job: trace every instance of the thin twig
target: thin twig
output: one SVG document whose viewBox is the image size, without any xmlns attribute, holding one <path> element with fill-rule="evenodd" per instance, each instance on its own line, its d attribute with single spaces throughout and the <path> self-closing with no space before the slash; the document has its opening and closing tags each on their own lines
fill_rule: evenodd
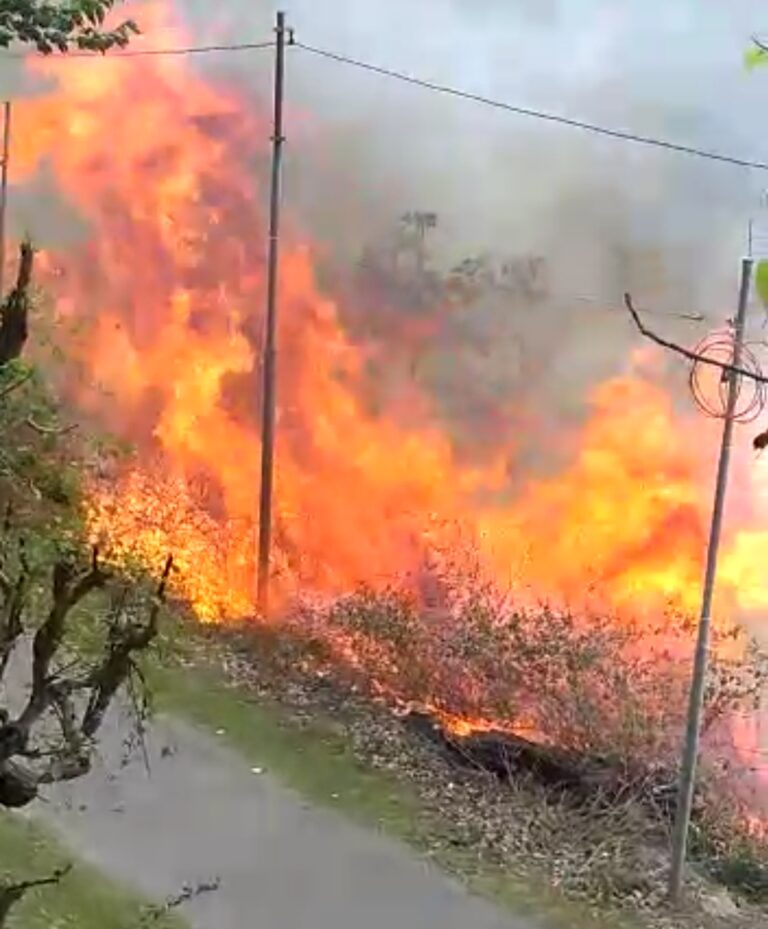
<svg viewBox="0 0 768 929">
<path fill-rule="evenodd" d="M 4 885 L 0 884 L 0 927 L 5 925 L 11 911 L 24 897 L 29 890 L 51 885 L 57 885 L 72 869 L 71 864 L 56 870 L 50 877 Z"/>
<path fill-rule="evenodd" d="M 128 693 L 134 718 L 136 735 L 142 754 L 142 758 L 147 775 L 151 777 L 151 763 L 146 738 L 146 713 L 138 694 L 134 674 L 138 669 L 133 661 L 131 663 L 127 677 Z"/>
<path fill-rule="evenodd" d="M 57 884 L 72 871 L 73 866 L 71 863 L 56 870 L 48 877 L 21 882 L 5 888 L 0 887 L 1 890 L 27 890 Z"/>
<path fill-rule="evenodd" d="M 53 427 L 41 425 L 34 420 L 32 416 L 28 416 L 25 421 L 26 425 L 33 429 L 37 433 L 44 436 L 62 436 L 70 433 L 74 431 L 79 427 L 76 423 L 65 427 Z"/>
<path fill-rule="evenodd" d="M 82 721 L 82 732 L 89 737 L 93 737 L 100 727 L 106 712 L 116 692 L 124 684 L 133 667 L 133 653 L 146 650 L 157 636 L 160 611 L 165 599 L 166 584 L 173 568 L 173 557 L 168 556 L 150 611 L 146 624 L 130 623 L 124 630 L 113 624 L 107 651 L 100 666 L 94 670 L 92 677 L 92 692 Z"/>
<path fill-rule="evenodd" d="M 30 370 L 11 384 L 5 386 L 0 392 L 0 400 L 1 400 L 28 382 L 32 377 L 34 373 Z"/>
<path fill-rule="evenodd" d="M 185 885 L 179 893 L 166 899 L 163 904 L 148 907 L 143 916 L 141 924 L 145 925 L 158 922 L 164 916 L 169 914 L 186 903 L 202 895 L 218 891 L 222 883 L 218 876 L 208 881 L 202 881 L 195 885 Z"/>
<path fill-rule="evenodd" d="M 761 384 L 768 384 L 768 377 L 740 366 L 734 365 L 705 356 L 660 336 L 645 325 L 642 321 L 639 314 L 635 308 L 631 295 L 627 293 L 624 298 L 626 306 L 636 326 L 641 334 L 663 348 L 670 350 L 684 357 L 692 362 L 708 365 L 724 372 L 741 376 Z"/>
</svg>

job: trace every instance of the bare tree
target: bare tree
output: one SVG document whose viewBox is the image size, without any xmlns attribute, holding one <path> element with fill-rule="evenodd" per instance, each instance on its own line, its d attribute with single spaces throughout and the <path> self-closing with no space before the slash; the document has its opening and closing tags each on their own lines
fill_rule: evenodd
<svg viewBox="0 0 768 929">
<path fill-rule="evenodd" d="M 42 785 L 78 778 L 89 772 L 98 735 L 107 711 L 123 685 L 138 671 L 137 656 L 148 649 L 159 632 L 159 621 L 174 560 L 168 556 L 159 582 L 148 598 L 130 597 L 139 587 L 102 563 L 95 547 L 87 560 L 69 553 L 37 568 L 28 554 L 25 534 L 15 529 L 9 508 L 0 531 L 0 683 L 4 684 L 5 698 L 0 705 L 0 807 L 20 808 L 35 800 Z M 66 636 L 75 613 L 88 597 L 99 595 L 108 603 L 103 646 L 94 659 L 81 658 L 66 649 Z M 34 888 L 58 884 L 70 870 L 69 866 L 40 879 L 0 882 L 0 928 L 6 925 L 10 911 Z M 27 693 L 15 715 L 10 708 L 14 696 L 22 697 L 25 684 Z M 40 584 L 47 588 L 41 609 Z"/>
<path fill-rule="evenodd" d="M 131 601 L 129 585 L 100 561 L 98 550 L 94 548 L 86 565 L 74 556 L 59 556 L 51 568 L 36 570 L 30 563 L 23 534 L 16 532 L 7 517 L 0 542 L 0 679 L 7 677 L 12 655 L 18 651 L 16 664 L 24 668 L 28 695 L 16 715 L 6 706 L 0 706 L 0 805 L 11 808 L 23 807 L 36 798 L 41 785 L 78 778 L 89 771 L 96 739 L 108 709 L 120 689 L 137 669 L 136 656 L 148 649 L 158 633 L 159 617 L 174 560 L 169 556 L 152 597 L 140 606 Z M 111 600 L 102 652 L 90 662 L 71 655 L 63 647 L 74 610 L 96 592 Z M 47 587 L 47 608 L 41 620 L 36 615 L 41 580 Z M 12 696 L 18 685 L 14 680 L 6 689 Z M 23 652 L 20 646 L 25 642 L 32 647 Z"/>
</svg>

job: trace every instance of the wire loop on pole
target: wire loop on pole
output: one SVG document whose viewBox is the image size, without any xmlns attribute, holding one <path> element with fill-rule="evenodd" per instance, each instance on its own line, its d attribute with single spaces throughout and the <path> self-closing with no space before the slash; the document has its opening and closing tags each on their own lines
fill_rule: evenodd
<svg viewBox="0 0 768 929">
<path fill-rule="evenodd" d="M 721 370 L 712 365 L 712 361 L 726 366 L 731 364 L 734 354 L 734 337 L 731 329 L 712 333 L 703 339 L 696 347 L 694 353 L 702 359 L 693 362 L 689 377 L 689 384 L 694 400 L 701 411 L 710 418 L 725 420 L 728 410 L 729 374 L 725 369 Z M 757 420 L 764 411 L 768 397 L 768 388 L 762 380 L 736 376 L 736 405 L 733 416 L 734 423 L 748 424 Z M 741 367 L 759 378 L 763 375 L 762 367 L 752 347 L 755 343 L 745 343 L 741 349 Z"/>
</svg>

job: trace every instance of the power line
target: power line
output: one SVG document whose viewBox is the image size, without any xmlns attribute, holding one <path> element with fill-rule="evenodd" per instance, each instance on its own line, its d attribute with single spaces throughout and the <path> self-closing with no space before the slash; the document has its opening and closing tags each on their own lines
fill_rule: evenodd
<svg viewBox="0 0 768 929">
<path fill-rule="evenodd" d="M 743 168 L 768 171 L 768 162 L 748 159 L 622 130 L 510 103 L 380 66 L 303 43 L 292 37 L 288 45 L 317 56 L 431 91 L 518 115 L 553 123 L 614 139 Z M 215 53 L 229 53 L 274 48 L 275 41 L 266 41 L 150 49 L 128 49 L 107 54 L 84 51 L 66 52 L 54 60 L 61 61 L 74 59 L 109 60 L 128 58 L 186 56 Z M 0 60 L 24 60 L 36 57 L 25 52 L 18 53 L 8 52 L 0 55 Z"/>
<path fill-rule="evenodd" d="M 618 140 L 661 149 L 676 153 L 745 168 L 768 171 L 768 163 L 747 159 L 676 143 L 666 140 L 615 129 L 552 113 L 516 105 L 407 74 L 305 44 L 295 40 L 293 46 L 311 54 L 432 91 L 519 115 L 570 127 Z"/>
<path fill-rule="evenodd" d="M 24 52 L 15 53 L 11 52 L 0 54 L 0 60 L 37 60 L 41 58 L 58 62 L 72 59 L 109 60 L 140 57 L 159 57 L 184 56 L 222 52 L 237 52 L 267 49 L 275 46 L 274 40 L 256 43 L 242 43 L 162 48 L 156 49 L 128 49 L 106 53 L 83 51 L 66 52 L 55 57 L 51 56 L 41 56 Z"/>
</svg>

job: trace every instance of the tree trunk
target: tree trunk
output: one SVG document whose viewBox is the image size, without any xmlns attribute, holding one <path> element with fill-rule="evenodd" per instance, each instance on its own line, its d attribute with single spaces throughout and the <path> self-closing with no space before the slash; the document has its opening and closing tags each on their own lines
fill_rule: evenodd
<svg viewBox="0 0 768 929">
<path fill-rule="evenodd" d="M 0 807 L 15 809 L 24 807 L 37 798 L 38 792 L 38 779 L 28 767 L 14 760 L 9 759 L 0 766 Z"/>
<path fill-rule="evenodd" d="M 20 248 L 20 258 L 17 283 L 4 302 L 0 311 L 0 367 L 21 356 L 28 335 L 29 288 L 31 283 L 35 252 L 30 242 L 24 241 Z"/>
</svg>

